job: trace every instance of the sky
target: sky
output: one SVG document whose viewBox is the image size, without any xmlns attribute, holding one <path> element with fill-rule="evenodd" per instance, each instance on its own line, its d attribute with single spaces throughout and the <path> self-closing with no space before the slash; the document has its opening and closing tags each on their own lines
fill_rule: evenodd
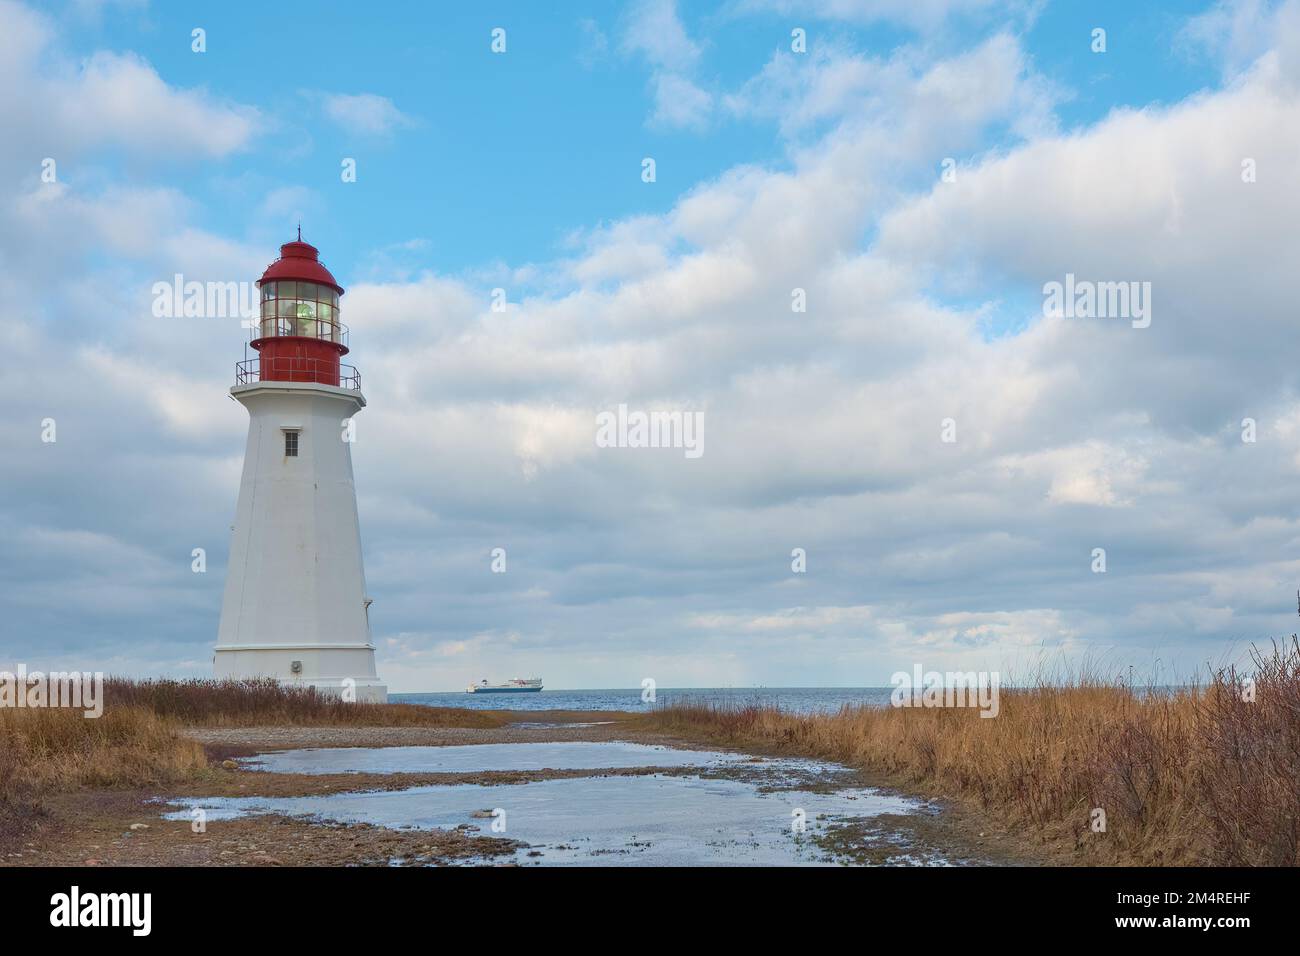
<svg viewBox="0 0 1300 956">
<path fill-rule="evenodd" d="M 347 291 L 341 305 L 367 401 L 352 449 L 378 671 L 394 692 L 459 689 L 472 680 L 541 675 L 549 687 L 882 686 L 896 670 L 997 670 L 1013 677 L 1097 668 L 1177 681 L 1294 631 L 1300 571 L 1300 380 L 1293 266 L 1300 256 L 1300 3 L 879 0 L 569 3 L 557 14 L 530 4 L 182 4 L 97 0 L 32 5 L 0 0 L 0 309 L 6 333 L 0 396 L 0 666 L 209 677 L 248 417 L 228 395 L 247 335 L 236 318 L 155 316 L 154 283 L 254 281 L 299 226 Z M 596 420 L 617 407 L 701 415 L 703 449 L 599 447 Z M 1068 278 L 1147 289 L 1147 316 L 1069 314 L 1046 307 L 1045 287 Z"/>
</svg>

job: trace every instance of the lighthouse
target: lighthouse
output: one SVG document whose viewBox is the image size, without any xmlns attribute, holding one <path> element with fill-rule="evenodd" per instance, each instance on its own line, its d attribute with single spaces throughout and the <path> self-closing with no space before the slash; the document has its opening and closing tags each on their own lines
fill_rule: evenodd
<svg viewBox="0 0 1300 956">
<path fill-rule="evenodd" d="M 248 410 L 249 426 L 214 661 L 216 678 L 272 677 L 289 686 L 306 686 L 350 700 L 386 702 L 386 688 L 377 677 L 370 627 L 351 454 L 354 415 L 366 406 L 357 369 L 340 361 L 349 351 L 349 332 L 340 320 L 341 287 L 299 230 L 298 239 L 280 246 L 280 256 L 259 279 L 260 305 L 248 346 L 258 354 L 239 363 L 231 396 Z"/>
</svg>

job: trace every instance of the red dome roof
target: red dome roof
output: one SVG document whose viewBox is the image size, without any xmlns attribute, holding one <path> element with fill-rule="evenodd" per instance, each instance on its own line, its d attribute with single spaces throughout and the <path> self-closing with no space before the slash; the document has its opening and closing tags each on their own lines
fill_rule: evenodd
<svg viewBox="0 0 1300 956">
<path fill-rule="evenodd" d="M 293 280 L 313 282 L 329 286 L 336 290 L 339 294 L 343 294 L 344 290 L 329 271 L 319 260 L 318 249 L 300 239 L 283 244 L 280 248 L 280 257 L 267 268 L 258 282 L 259 286 L 266 281 Z"/>
</svg>

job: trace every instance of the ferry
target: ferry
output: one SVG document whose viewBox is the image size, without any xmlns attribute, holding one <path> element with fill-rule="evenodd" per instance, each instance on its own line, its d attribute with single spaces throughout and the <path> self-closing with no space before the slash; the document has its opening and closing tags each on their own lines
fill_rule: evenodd
<svg viewBox="0 0 1300 956">
<path fill-rule="evenodd" d="M 467 693 L 516 693 L 539 692 L 542 690 L 542 678 L 525 679 L 515 678 L 504 683 L 498 684 L 489 684 L 485 678 L 478 684 L 472 684 L 467 687 Z"/>
</svg>

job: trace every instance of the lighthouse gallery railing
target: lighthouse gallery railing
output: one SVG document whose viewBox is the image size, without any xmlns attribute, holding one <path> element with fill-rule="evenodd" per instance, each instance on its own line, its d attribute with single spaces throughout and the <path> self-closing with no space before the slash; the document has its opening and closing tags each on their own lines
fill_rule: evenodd
<svg viewBox="0 0 1300 956">
<path fill-rule="evenodd" d="M 361 386 L 359 371 L 353 366 L 315 358 L 277 356 L 268 358 L 256 357 L 236 363 L 237 384 L 244 385 L 273 380 L 278 381 L 317 383 L 359 390 Z"/>
</svg>

